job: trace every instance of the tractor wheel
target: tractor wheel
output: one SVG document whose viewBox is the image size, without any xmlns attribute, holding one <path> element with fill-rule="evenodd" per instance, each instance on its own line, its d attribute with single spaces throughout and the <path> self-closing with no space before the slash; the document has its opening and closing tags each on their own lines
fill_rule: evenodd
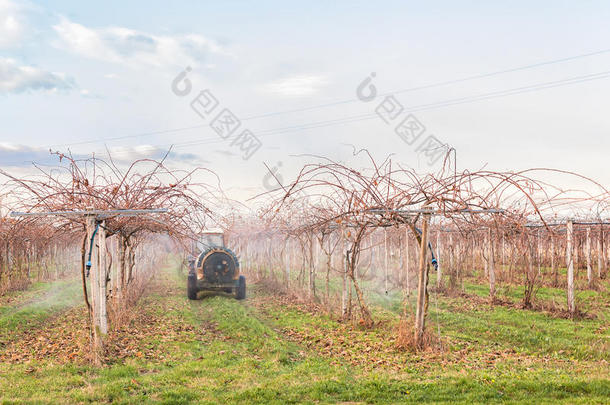
<svg viewBox="0 0 610 405">
<path fill-rule="evenodd" d="M 197 298 L 197 278 L 195 273 L 189 273 L 187 281 L 187 293 L 188 299 L 192 300 L 196 300 Z"/>
<path fill-rule="evenodd" d="M 238 281 L 238 285 L 236 289 L 236 297 L 238 300 L 242 300 L 246 298 L 246 280 L 244 276 L 243 275 L 239 277 Z"/>
</svg>

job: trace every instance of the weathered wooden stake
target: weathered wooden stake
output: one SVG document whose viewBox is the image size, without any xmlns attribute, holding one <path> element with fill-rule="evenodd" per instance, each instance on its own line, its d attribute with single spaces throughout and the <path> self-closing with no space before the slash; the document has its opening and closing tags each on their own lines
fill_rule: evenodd
<svg viewBox="0 0 610 405">
<path fill-rule="evenodd" d="M 344 253 L 344 269 L 343 273 L 342 294 L 342 315 L 343 317 L 347 316 L 348 308 L 348 278 L 347 276 L 350 257 L 349 256 L 349 250 L 345 248 Z"/>
<path fill-rule="evenodd" d="M 398 247 L 399 255 L 399 272 L 398 281 L 400 286 L 402 286 L 402 283 L 404 279 L 403 275 L 404 267 L 404 255 L 402 243 L 402 238 L 399 233 Z"/>
<path fill-rule="evenodd" d="M 311 299 L 315 297 L 315 278 L 314 255 L 314 248 L 315 238 L 313 234 L 311 234 L 310 237 L 309 261 L 309 298 Z"/>
<path fill-rule="evenodd" d="M 99 265 L 97 269 L 98 272 L 96 277 L 98 285 L 99 313 L 100 330 L 103 336 L 108 333 L 108 321 L 106 299 L 107 273 L 107 253 L 106 236 L 105 221 L 102 221 L 98 230 L 98 243 Z"/>
<path fill-rule="evenodd" d="M 567 259 L 567 296 L 568 308 L 571 314 L 574 314 L 576 309 L 575 304 L 574 276 L 574 268 L 573 245 L 573 221 L 568 219 L 567 226 L 567 245 L 566 249 Z"/>
<path fill-rule="evenodd" d="M 597 252 L 598 264 L 597 268 L 598 272 L 598 279 L 601 279 L 604 265 L 603 243 L 603 226 L 601 225 L 600 224 L 599 235 L 597 242 Z"/>
<path fill-rule="evenodd" d="M 493 229 L 489 228 L 488 233 L 488 268 L 489 278 L 490 292 L 490 296 L 493 300 L 495 296 L 495 271 L 494 254 L 494 250 L 492 234 L 492 230 Z"/>
<path fill-rule="evenodd" d="M 405 271 L 406 269 L 406 292 L 407 298 L 410 297 L 410 254 L 408 227 L 406 227 L 405 230 L 405 240 L 406 266 Z"/>
<path fill-rule="evenodd" d="M 590 228 L 586 228 L 586 242 L 585 251 L 587 270 L 587 277 L 589 288 L 592 284 L 593 280 L 592 266 L 591 259 L 591 243 Z"/>
<path fill-rule="evenodd" d="M 436 248 L 437 270 L 437 287 L 441 288 L 442 284 L 442 270 L 441 249 L 441 240 L 440 233 L 441 233 L 440 229 L 437 232 L 436 244 Z M 440 223 L 439 226 L 440 227 Z"/>
<path fill-rule="evenodd" d="M 449 273 L 449 288 L 453 288 L 454 286 L 452 284 L 452 280 L 455 280 L 456 272 L 457 272 L 455 260 L 455 247 L 453 239 L 453 235 L 450 231 L 449 236 L 449 247 L 448 251 L 449 255 L 449 265 L 448 269 Z"/>
<path fill-rule="evenodd" d="M 425 214 L 423 215 L 419 255 L 418 280 L 418 292 L 416 305 L 415 324 L 415 328 L 414 335 L 416 348 L 420 349 L 423 348 L 425 327 L 425 320 L 427 309 L 427 297 L 428 271 L 427 260 L 428 238 L 430 214 Z"/>
<path fill-rule="evenodd" d="M 102 337 L 100 336 L 99 313 L 99 301 L 98 296 L 99 292 L 97 279 L 98 273 L 97 269 L 98 267 L 97 255 L 91 255 L 92 260 L 91 264 L 92 266 L 89 272 L 90 287 L 89 290 L 91 295 L 90 299 L 91 307 L 90 326 L 91 328 L 92 360 L 95 365 L 100 365 L 103 352 L 103 346 Z M 86 243 L 87 253 L 90 249 L 93 253 L 95 250 L 95 242 L 92 247 L 90 244 L 96 224 L 94 215 L 86 215 L 87 238 Z"/>
<path fill-rule="evenodd" d="M 388 240 L 387 231 L 388 230 L 384 229 L 384 275 L 385 281 L 384 279 L 385 287 L 385 293 L 387 296 L 388 292 Z"/>
<path fill-rule="evenodd" d="M 285 272 L 285 284 L 288 289 L 290 282 L 290 241 L 288 240 L 287 239 L 284 251 Z"/>
</svg>

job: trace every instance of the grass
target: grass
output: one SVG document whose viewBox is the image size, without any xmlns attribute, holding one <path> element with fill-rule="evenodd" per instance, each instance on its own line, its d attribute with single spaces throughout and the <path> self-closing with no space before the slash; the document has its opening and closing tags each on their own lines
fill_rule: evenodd
<svg viewBox="0 0 610 405">
<path fill-rule="evenodd" d="M 285 297 L 278 297 L 251 286 L 246 302 L 220 296 L 207 296 L 197 301 L 187 301 L 185 294 L 185 276 L 170 264 L 157 278 L 155 288 L 139 303 L 138 314 L 153 321 L 140 327 L 132 355 L 115 359 L 101 368 L 44 358 L 23 363 L 0 363 L 0 403 L 184 403 L 403 403 L 407 402 L 474 403 L 607 403 L 610 393 L 608 374 L 608 329 L 602 320 L 570 320 L 553 318 L 538 312 L 498 307 L 474 307 L 466 299 L 439 297 L 438 311 L 431 300 L 431 328 L 440 327 L 446 347 L 445 353 L 426 352 L 419 354 L 397 351 L 388 336 L 394 335 L 396 311 L 400 309 L 399 293 L 379 296 L 369 293 L 378 316 L 389 321 L 371 331 L 360 331 L 306 306 L 295 304 Z M 36 300 L 0 309 L 0 336 L 9 328 L 43 329 L 45 317 L 51 318 L 71 303 L 72 292 L 80 300 L 80 292 L 67 287 L 48 305 Z"/>
<path fill-rule="evenodd" d="M 82 294 L 79 283 L 74 280 L 61 280 L 49 283 L 35 283 L 30 290 L 20 296 L 18 296 L 19 300 L 12 301 L 9 305 L 3 305 L 0 309 L 0 342 L 16 336 L 26 327 L 30 328 L 43 323 L 50 318 L 74 306 L 82 301 Z"/>
</svg>

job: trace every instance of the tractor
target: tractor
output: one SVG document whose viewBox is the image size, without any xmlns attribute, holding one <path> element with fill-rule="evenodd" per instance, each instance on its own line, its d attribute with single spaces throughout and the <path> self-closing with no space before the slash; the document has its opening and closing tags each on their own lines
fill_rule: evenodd
<svg viewBox="0 0 610 405">
<path fill-rule="evenodd" d="M 214 291 L 232 294 L 239 300 L 245 299 L 246 295 L 246 280 L 244 276 L 240 275 L 238 259 L 234 253 L 225 246 L 224 232 L 211 230 L 203 232 L 193 246 L 189 263 L 189 271 L 187 281 L 187 295 L 189 299 L 193 300 L 197 299 L 198 292 L 203 291 Z"/>
</svg>

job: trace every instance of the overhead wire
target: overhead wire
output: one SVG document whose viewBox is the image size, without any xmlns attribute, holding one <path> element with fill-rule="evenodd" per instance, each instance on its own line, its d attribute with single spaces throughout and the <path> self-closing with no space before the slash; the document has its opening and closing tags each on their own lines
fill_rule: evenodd
<svg viewBox="0 0 610 405">
<path fill-rule="evenodd" d="M 518 71 L 531 69 L 543 66 L 570 61 L 582 58 L 594 56 L 610 52 L 610 48 L 592 52 L 531 64 L 486 73 L 478 74 L 456 79 L 441 81 L 435 83 L 407 88 L 385 93 L 379 94 L 379 96 L 385 96 L 450 85 L 494 76 Z M 171 129 L 153 131 L 121 136 L 112 137 L 61 144 L 50 145 L 53 147 L 65 147 L 119 140 L 179 132 L 207 127 L 208 123 L 191 126 Z M 239 119 L 245 121 L 299 112 L 303 112 L 318 109 L 360 101 L 356 98 L 349 99 L 315 105 L 296 109 L 287 110 L 272 112 L 249 116 Z M 354 122 L 360 118 L 364 118 L 372 114 L 366 114 L 359 116 L 345 117 L 338 119 L 326 121 L 328 123 L 332 122 L 343 123 L 343 120 L 349 120 L 345 122 Z M 256 132 L 259 133 L 265 133 L 271 131 L 286 131 L 285 127 Z M 325 121 L 316 123 L 311 123 L 312 128 L 318 128 L 316 127 Z M 297 128 L 308 124 L 300 124 L 293 127 Z M 446 105 L 456 105 L 455 101 Z M 408 112 L 413 112 L 419 110 L 413 109 Z M 432 103 L 433 108 L 437 103 Z M 477 97 L 482 97 L 486 95 L 480 95 Z"/>
</svg>

